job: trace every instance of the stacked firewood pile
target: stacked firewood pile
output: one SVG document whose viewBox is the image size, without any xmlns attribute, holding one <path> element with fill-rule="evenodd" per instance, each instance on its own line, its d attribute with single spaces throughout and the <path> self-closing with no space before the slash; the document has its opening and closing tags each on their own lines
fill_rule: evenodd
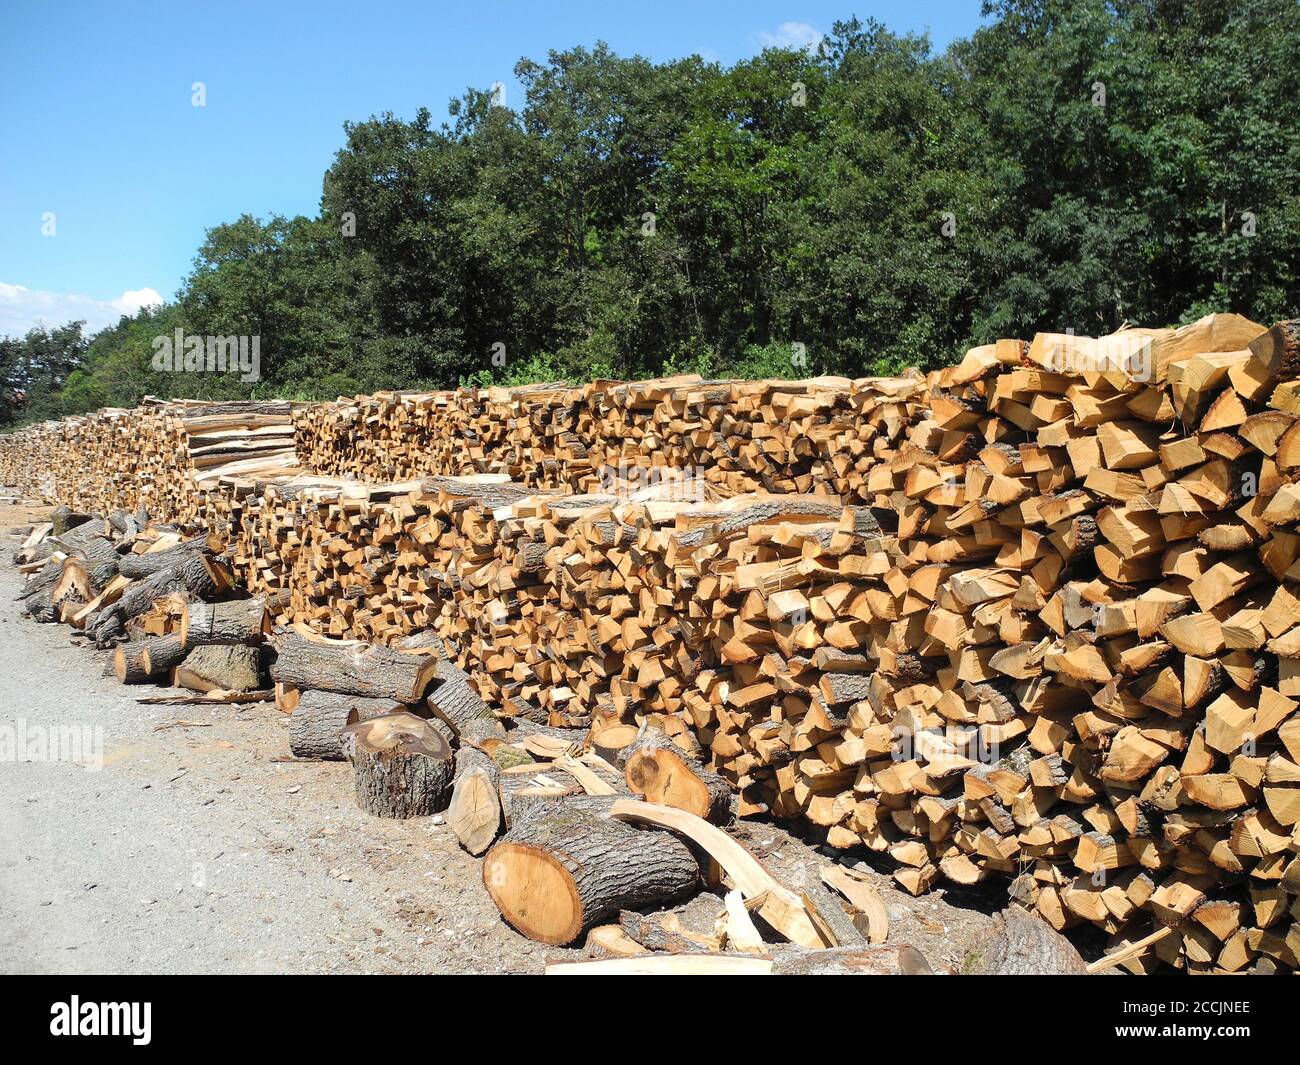
<svg viewBox="0 0 1300 1065">
<path fill-rule="evenodd" d="M 1101 340 L 1049 334 L 972 349 L 960 365 L 929 376 L 858 382 L 665 382 L 356 400 L 353 422 L 331 404 L 299 415 L 298 444 L 324 474 L 427 474 L 422 462 L 473 475 L 364 486 L 321 478 L 244 482 L 232 496 L 208 501 L 231 531 L 230 563 L 246 589 L 297 630 L 384 644 L 395 655 L 436 637 L 501 728 L 578 730 L 581 755 L 613 767 L 604 784 L 708 821 L 735 791 L 738 813 L 798 817 L 833 848 L 867 847 L 891 855 L 908 890 L 999 877 L 1058 929 L 1087 922 L 1108 930 L 1131 970 L 1164 962 L 1194 972 L 1296 969 L 1300 883 L 1300 488 L 1300 326 L 1215 315 L 1178 330 L 1126 330 Z M 703 483 L 681 499 L 610 477 L 630 457 L 653 466 L 701 467 Z M 464 737 L 403 732 L 373 740 L 459 759 Z M 507 733 L 469 743 L 479 753 L 520 744 Z"/>
<path fill-rule="evenodd" d="M 608 491 L 612 481 L 639 479 L 644 487 L 663 477 L 695 476 L 723 495 L 757 491 L 829 494 L 850 501 L 861 499 L 862 476 L 912 419 L 925 394 L 925 379 L 917 375 L 900 378 L 821 378 L 804 381 L 704 381 L 694 375 L 635 383 L 595 382 L 576 389 L 551 385 L 435 393 L 384 393 L 305 408 L 296 417 L 298 449 L 305 465 L 316 472 L 348 476 L 375 484 L 431 475 L 497 474 L 530 486 L 588 493 Z"/>
<path fill-rule="evenodd" d="M 209 511 L 208 498 L 215 492 L 225 497 L 234 481 L 257 476 L 287 476 L 297 470 L 293 422 L 294 405 L 283 401 L 210 403 L 190 400 L 160 401 L 149 399 L 133 410 L 106 409 L 91 415 L 44 423 L 7 436 L 0 452 L 0 480 L 31 495 L 99 514 L 121 508 L 133 512 L 141 507 L 161 520 L 195 527 Z"/>
<path fill-rule="evenodd" d="M 933 377 L 928 414 L 909 428 L 903 446 L 867 474 L 873 509 L 848 508 L 839 517 L 753 512 L 671 536 L 673 567 L 690 598 L 683 617 L 701 626 L 709 651 L 684 713 L 712 755 L 713 768 L 742 790 L 742 813 L 764 808 L 820 825 L 833 847 L 868 846 L 896 859 L 900 884 L 919 892 L 943 877 L 966 884 L 997 874 L 1012 877 L 1012 892 L 1060 929 L 1087 920 L 1113 933 L 1116 948 L 1142 943 L 1130 967 L 1166 962 L 1193 971 L 1294 970 L 1300 938 L 1295 909 L 1300 887 L 1300 683 L 1296 675 L 1299 494 L 1290 482 L 1300 465 L 1296 372 L 1300 367 L 1300 328 L 1285 322 L 1268 331 L 1234 316 L 1219 316 L 1179 331 L 1135 331 L 1096 341 L 1041 335 L 1030 345 L 1005 343 L 972 351 L 961 365 Z"/>
</svg>

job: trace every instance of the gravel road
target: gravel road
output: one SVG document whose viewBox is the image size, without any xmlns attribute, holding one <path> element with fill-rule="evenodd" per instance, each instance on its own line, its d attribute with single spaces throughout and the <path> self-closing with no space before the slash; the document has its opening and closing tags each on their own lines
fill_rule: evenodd
<svg viewBox="0 0 1300 1065">
<path fill-rule="evenodd" d="M 239 706 L 150 706 L 136 699 L 172 691 L 152 686 L 124 687 L 106 669 L 109 657 L 72 638 L 67 626 L 39 625 L 19 616 L 14 598 L 22 580 L 7 560 L 16 542 L 2 533 L 33 515 L 0 505 L 0 944 L 0 973 L 537 973 L 548 959 L 580 958 L 581 954 L 528 942 L 503 922 L 482 885 L 479 861 L 462 852 L 440 818 L 395 822 L 369 817 L 355 809 L 348 765 L 290 760 L 285 717 L 270 704 Z M 940 891 L 913 900 L 881 872 L 873 878 L 891 913 L 891 942 L 913 942 L 935 965 L 959 966 L 987 928 L 987 900 L 953 906 Z M 816 882 L 825 857 L 778 827 L 746 821 L 735 830 L 780 880 L 797 889 Z M 72 729 L 89 731 L 77 759 L 42 757 L 36 746 Z M 679 909 L 688 928 L 711 929 L 721 901 L 706 892 Z"/>
</svg>

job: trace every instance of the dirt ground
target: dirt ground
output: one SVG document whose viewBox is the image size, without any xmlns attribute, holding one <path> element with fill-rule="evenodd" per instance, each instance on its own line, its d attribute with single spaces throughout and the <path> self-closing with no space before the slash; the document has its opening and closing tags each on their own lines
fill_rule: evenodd
<svg viewBox="0 0 1300 1065">
<path fill-rule="evenodd" d="M 14 598 L 22 581 L 8 560 L 17 541 L 6 530 L 41 519 L 43 510 L 0 502 L 0 726 L 28 739 L 27 750 L 0 762 L 0 971 L 8 973 L 226 972 L 251 973 L 538 973 L 549 959 L 577 959 L 583 953 L 534 944 L 504 924 L 482 885 L 479 861 L 464 853 L 439 817 L 400 822 L 372 818 L 355 809 L 347 764 L 296 761 L 288 756 L 286 718 L 267 703 L 242 706 L 155 706 L 136 701 L 167 689 L 120 686 L 108 670 L 108 655 L 71 638 L 68 628 L 21 619 Z M 895 888 L 886 873 L 871 874 L 891 913 L 891 942 L 912 943 L 938 968 L 960 968 L 985 937 L 997 892 L 955 898 L 938 891 L 916 899 Z M 818 866 L 832 860 L 775 825 L 745 821 L 734 830 L 778 878 L 796 890 L 818 881 Z M 71 725 L 103 740 L 82 750 L 81 760 L 23 760 L 39 738 Z M 687 927 L 709 930 L 722 905 L 719 896 L 705 893 L 678 909 Z"/>
</svg>

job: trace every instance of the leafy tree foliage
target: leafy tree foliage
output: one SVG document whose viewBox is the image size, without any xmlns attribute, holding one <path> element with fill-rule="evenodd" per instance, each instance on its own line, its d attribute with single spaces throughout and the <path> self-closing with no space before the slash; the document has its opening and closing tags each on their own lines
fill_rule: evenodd
<svg viewBox="0 0 1300 1065">
<path fill-rule="evenodd" d="M 325 175 L 317 218 L 242 218 L 211 230 L 178 297 L 85 340 L 75 325 L 2 342 L 3 425 L 153 395 L 327 397 L 359 390 L 697 372 L 716 376 L 858 374 L 945 364 L 970 344 L 1047 329 L 1099 333 L 1129 322 L 1172 325 L 1214 310 L 1235 310 L 1265 322 L 1300 315 L 1300 86 L 1289 68 L 1300 46 L 1300 5 L 1288 0 L 992 0 L 977 33 L 937 54 L 927 39 L 848 18 L 813 50 L 771 49 L 728 68 L 693 57 L 661 63 L 613 54 L 604 44 L 521 61 L 514 70 L 524 96 L 517 112 L 476 88 L 452 101 L 444 124 L 423 109 L 409 121 L 387 114 L 345 125 L 345 141 Z M 156 338 L 174 332 L 261 338 L 261 380 L 245 383 L 232 374 L 158 373 L 150 364 Z"/>
</svg>

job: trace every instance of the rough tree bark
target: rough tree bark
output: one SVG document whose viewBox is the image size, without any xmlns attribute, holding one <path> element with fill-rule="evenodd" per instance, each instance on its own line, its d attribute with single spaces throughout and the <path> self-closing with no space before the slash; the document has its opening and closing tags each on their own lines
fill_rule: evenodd
<svg viewBox="0 0 1300 1065">
<path fill-rule="evenodd" d="M 422 700 L 437 671 L 437 658 L 399 652 L 380 646 L 309 640 L 295 634 L 286 634 L 271 640 L 277 654 L 272 670 L 273 680 L 306 690 L 311 689 L 378 698 L 388 698 L 403 703 L 416 703 Z"/>
<path fill-rule="evenodd" d="M 345 730 L 348 725 L 404 710 L 404 705 L 390 699 L 372 698 L 317 691 L 301 692 L 298 704 L 291 714 L 288 729 L 290 750 L 297 758 L 331 760 L 347 760 Z"/>
<path fill-rule="evenodd" d="M 424 720 L 408 713 L 396 713 L 347 726 L 348 746 L 354 769 L 355 796 L 359 807 L 376 817 L 405 818 L 430 815 L 445 807 L 453 773 L 452 752 L 441 735 Z"/>
<path fill-rule="evenodd" d="M 189 603 L 182 614 L 179 632 L 183 644 L 188 648 L 208 644 L 260 644 L 270 630 L 264 602 L 261 598 L 214 603 Z"/>
<path fill-rule="evenodd" d="M 260 654 L 258 648 L 241 645 L 205 645 L 190 651 L 182 663 L 173 670 L 173 684 L 201 692 L 217 690 L 248 691 L 259 689 L 260 676 Z"/>
<path fill-rule="evenodd" d="M 1071 943 L 1040 918 L 1016 906 L 1012 906 L 995 916 L 987 940 L 970 955 L 963 966 L 963 973 L 969 975 L 1080 975 L 1086 973 L 1086 965 Z"/>
</svg>

